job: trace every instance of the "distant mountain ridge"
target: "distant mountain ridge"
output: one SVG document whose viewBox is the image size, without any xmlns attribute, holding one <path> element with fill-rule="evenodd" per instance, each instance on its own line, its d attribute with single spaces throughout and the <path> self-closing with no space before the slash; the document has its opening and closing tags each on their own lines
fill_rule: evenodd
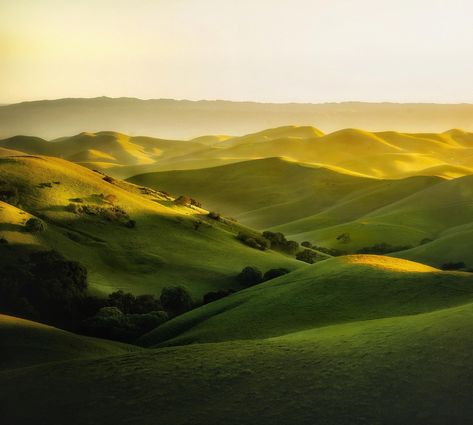
<svg viewBox="0 0 473 425">
<path fill-rule="evenodd" d="M 405 132 L 442 132 L 452 128 L 460 128 L 473 131 L 473 104 L 408 104 L 351 102 L 315 104 L 238 102 L 219 100 L 211 101 L 203 100 L 199 101 L 164 99 L 150 99 L 97 97 L 99 98 L 71 98 L 25 102 L 8 105 L 0 105 L 0 139 L 20 134 L 37 136 L 49 139 L 86 132 L 96 132 L 110 129 L 131 135 L 143 135 L 175 139 L 188 139 L 207 134 L 231 134 L 237 136 L 255 132 L 263 128 L 276 127 L 290 123 L 320 128 L 325 133 L 351 127 L 367 129 L 371 131 L 395 130 Z"/>
</svg>

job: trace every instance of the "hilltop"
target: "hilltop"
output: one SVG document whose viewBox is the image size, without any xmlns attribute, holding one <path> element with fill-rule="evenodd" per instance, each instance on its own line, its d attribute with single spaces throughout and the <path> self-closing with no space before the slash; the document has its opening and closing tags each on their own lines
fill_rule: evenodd
<svg viewBox="0 0 473 425">
<path fill-rule="evenodd" d="M 326 134 L 314 127 L 293 125 L 268 129 L 239 137 L 219 135 L 208 135 L 189 140 L 171 140 L 140 136 L 129 136 L 120 132 L 104 131 L 93 133 L 84 132 L 71 137 L 63 137 L 49 141 L 37 137 L 17 136 L 0 141 L 0 147 L 11 150 L 17 150 L 32 154 L 56 156 L 79 163 L 89 168 L 105 171 L 114 177 L 125 178 L 140 174 L 161 171 L 199 169 L 256 159 L 280 157 L 293 161 L 325 167 L 342 173 L 375 178 L 400 178 L 418 175 L 426 175 L 453 178 L 473 173 L 473 134 L 456 129 L 441 133 L 424 133 L 372 132 L 349 128 Z"/>
</svg>

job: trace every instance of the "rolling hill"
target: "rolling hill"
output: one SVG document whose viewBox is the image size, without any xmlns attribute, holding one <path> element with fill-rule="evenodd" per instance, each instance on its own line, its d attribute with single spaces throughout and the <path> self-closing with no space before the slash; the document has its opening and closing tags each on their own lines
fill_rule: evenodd
<svg viewBox="0 0 473 425">
<path fill-rule="evenodd" d="M 473 301 L 473 274 L 458 272 L 444 272 L 418 263 L 381 256 L 357 255 L 333 258 L 245 290 L 177 318 L 161 326 L 142 338 L 140 342 L 147 346 L 216 342 L 235 340 L 270 338 L 310 329 L 346 323 L 423 313 L 467 303 Z"/>
<path fill-rule="evenodd" d="M 161 171 L 198 169 L 263 158 L 282 157 L 292 161 L 322 166 L 348 174 L 376 178 L 402 178 L 417 175 L 431 175 L 448 178 L 452 178 L 473 173 L 473 133 L 457 130 L 453 130 L 442 133 L 425 133 L 411 134 L 395 132 L 371 132 L 349 128 L 326 134 L 311 126 L 282 126 L 238 137 L 224 136 L 203 136 L 188 141 L 159 139 L 140 136 L 133 137 L 118 132 L 104 131 L 96 133 L 81 133 L 71 137 L 63 137 L 49 142 L 36 137 L 17 136 L 0 141 L 0 147 L 21 151 L 31 154 L 56 156 L 79 163 L 93 169 L 105 171 L 114 177 L 125 178 L 140 174 Z"/>
<path fill-rule="evenodd" d="M 301 262 L 271 251 L 264 252 L 252 249 L 238 241 L 234 235 L 244 227 L 226 220 L 218 221 L 207 218 L 205 210 L 175 205 L 171 196 L 117 180 L 107 178 L 103 175 L 59 158 L 25 155 L 0 157 L 1 182 L 9 187 L 14 186 L 19 192 L 18 204 L 14 206 L 0 201 L 0 235 L 7 240 L 9 246 L 31 247 L 39 249 L 57 249 L 67 258 L 78 259 L 88 268 L 90 285 L 93 290 L 107 293 L 119 289 L 139 293 L 159 294 L 162 287 L 172 284 L 186 284 L 197 299 L 212 289 L 238 286 L 234 278 L 244 266 L 255 265 L 264 270 L 275 267 L 285 267 L 292 269 L 303 266 Z M 26 232 L 25 223 L 30 217 L 40 217 L 46 224 L 46 230 L 41 233 Z M 132 219 L 131 228 L 126 224 Z"/>
<path fill-rule="evenodd" d="M 417 177 L 401 180 L 379 180 L 343 173 L 323 167 L 318 167 L 279 158 L 267 158 L 205 169 L 144 174 L 132 177 L 129 182 L 175 193 L 184 193 L 202 201 L 208 209 L 216 210 L 235 217 L 250 226 L 263 229 L 294 222 L 295 231 L 288 225 L 290 235 L 317 228 L 313 222 L 306 226 L 304 221 L 310 216 L 322 215 L 327 209 L 326 218 L 321 224 L 325 226 L 355 218 L 437 183 L 442 180 L 435 177 Z M 337 214 L 335 205 L 340 205 Z"/>
<path fill-rule="evenodd" d="M 0 314 L 0 370 L 13 369 L 25 367 L 44 363 L 64 361 L 75 359 L 93 358 L 117 355 L 140 351 L 138 347 L 110 341 L 76 335 L 56 328 L 31 321 Z"/>
<path fill-rule="evenodd" d="M 473 324 L 472 275 L 464 273 L 447 273 L 416 263 L 376 256 L 356 256 L 330 260 L 252 288 L 198 309 L 166 324 L 176 332 L 175 344 L 193 341 L 222 340 L 226 342 L 199 343 L 102 356 L 33 365 L 27 368 L 6 368 L 0 372 L 0 406 L 4 419 L 19 424 L 36 423 L 61 424 L 67 416 L 73 425 L 99 421 L 104 424 L 169 422 L 174 424 L 203 423 L 253 424 L 256 417 L 259 423 L 302 424 L 365 424 L 380 423 L 392 425 L 401 423 L 424 424 L 466 424 L 472 413 L 473 369 L 469 354 L 473 348 L 471 329 Z M 43 384 L 49 391 L 38 391 Z M 156 339 L 154 332 L 147 337 Z"/>
</svg>

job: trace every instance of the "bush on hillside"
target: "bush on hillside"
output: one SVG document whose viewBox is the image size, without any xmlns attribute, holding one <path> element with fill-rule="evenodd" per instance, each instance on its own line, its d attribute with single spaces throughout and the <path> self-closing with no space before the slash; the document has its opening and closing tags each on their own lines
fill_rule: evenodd
<svg viewBox="0 0 473 425">
<path fill-rule="evenodd" d="M 103 180 L 111 184 L 113 184 L 115 181 L 115 179 L 109 176 L 105 176 L 104 178 L 103 176 Z"/>
<path fill-rule="evenodd" d="M 271 244 L 267 239 L 259 235 L 255 234 L 251 234 L 240 231 L 237 235 L 236 238 L 248 246 L 253 248 L 258 249 L 263 251 L 270 248 Z"/>
<path fill-rule="evenodd" d="M 466 264 L 463 262 L 450 262 L 448 263 L 444 263 L 441 267 L 442 270 L 448 271 L 465 269 L 466 268 Z"/>
<path fill-rule="evenodd" d="M 301 246 L 312 249 L 331 256 L 340 256 L 345 255 L 348 253 L 345 251 L 333 248 L 328 248 L 315 245 L 308 241 L 301 242 Z"/>
<path fill-rule="evenodd" d="M 82 328 L 83 332 L 88 335 L 127 342 L 132 342 L 141 336 L 157 327 L 169 319 L 164 311 L 154 311 L 143 314 L 126 314 L 116 307 L 103 307 L 98 311 L 96 315 L 85 320 Z"/>
<path fill-rule="evenodd" d="M 349 233 L 343 233 L 336 237 L 337 238 L 335 239 L 341 243 L 346 244 L 350 242 L 351 242 L 351 237 Z"/>
<path fill-rule="evenodd" d="M 271 269 L 264 273 L 263 280 L 265 281 L 273 279 L 284 275 L 290 272 L 288 269 L 284 268 L 274 268 L 276 269 Z"/>
<path fill-rule="evenodd" d="M 0 181 L 0 201 L 2 201 L 14 206 L 18 206 L 20 199 L 19 191 L 18 191 L 17 187 L 5 181 Z"/>
<path fill-rule="evenodd" d="M 295 254 L 299 248 L 299 244 L 295 241 L 287 240 L 283 233 L 278 232 L 274 233 L 276 232 L 265 231 L 262 235 L 265 239 L 269 240 L 271 245 L 271 249 L 281 251 L 291 255 Z"/>
<path fill-rule="evenodd" d="M 203 304 L 207 304 L 211 302 L 213 302 L 228 296 L 229 295 L 233 293 L 234 293 L 234 291 L 230 289 L 222 289 L 222 290 L 207 292 L 203 297 Z"/>
<path fill-rule="evenodd" d="M 245 287 L 252 286 L 261 283 L 263 280 L 263 275 L 261 271 L 256 267 L 250 266 L 246 266 L 248 267 L 244 267 L 237 277 L 238 282 Z"/>
<path fill-rule="evenodd" d="M 174 200 L 174 202 L 176 205 L 187 206 L 191 205 L 191 198 L 187 196 L 183 195 L 180 195 L 179 197 Z"/>
<path fill-rule="evenodd" d="M 162 310 L 162 308 L 160 300 L 152 295 L 148 294 L 136 296 L 130 293 L 126 293 L 122 290 L 118 290 L 108 295 L 106 302 L 108 306 L 117 308 L 127 314 L 138 314 L 149 313 L 147 312 Z"/>
<path fill-rule="evenodd" d="M 81 317 L 81 307 L 86 305 L 85 301 L 87 286 L 87 270 L 79 263 L 65 259 L 62 255 L 55 251 L 41 251 L 30 253 L 20 262 L 3 269 L 0 278 L 0 307 L 1 311 L 59 326 L 70 326 Z"/>
<path fill-rule="evenodd" d="M 162 306 L 167 313 L 171 316 L 175 316 L 186 312 L 192 309 L 194 303 L 192 298 L 187 288 L 183 286 L 171 286 L 163 288 L 161 293 L 160 300 Z"/>
<path fill-rule="evenodd" d="M 357 251 L 358 254 L 376 254 L 381 255 L 389 253 L 401 251 L 406 250 L 411 248 L 413 247 L 409 245 L 401 246 L 393 246 L 387 243 L 381 243 L 371 246 L 362 248 L 358 250 Z"/>
<path fill-rule="evenodd" d="M 211 218 L 211 219 L 219 221 L 221 218 L 221 214 L 216 212 L 215 212 L 212 211 L 207 214 L 207 217 Z"/>
<path fill-rule="evenodd" d="M 25 228 L 27 232 L 35 234 L 41 233 L 45 231 L 46 230 L 46 226 L 44 222 L 38 218 L 32 217 L 25 223 Z"/>
<path fill-rule="evenodd" d="M 317 253 L 314 251 L 310 249 L 306 249 L 302 251 L 301 251 L 296 255 L 296 259 L 307 263 L 312 264 L 316 262 L 318 257 Z"/>
</svg>

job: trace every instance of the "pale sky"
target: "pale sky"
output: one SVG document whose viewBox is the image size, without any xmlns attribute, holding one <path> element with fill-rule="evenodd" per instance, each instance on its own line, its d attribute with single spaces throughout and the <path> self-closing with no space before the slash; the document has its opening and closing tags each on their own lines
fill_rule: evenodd
<svg viewBox="0 0 473 425">
<path fill-rule="evenodd" d="M 59 0 L 0 0 L 0 103 L 65 97 L 126 96 L 144 98 L 209 99 L 248 100 L 271 102 L 325 102 L 350 100 L 412 102 L 473 102 L 473 0 Z"/>
</svg>

